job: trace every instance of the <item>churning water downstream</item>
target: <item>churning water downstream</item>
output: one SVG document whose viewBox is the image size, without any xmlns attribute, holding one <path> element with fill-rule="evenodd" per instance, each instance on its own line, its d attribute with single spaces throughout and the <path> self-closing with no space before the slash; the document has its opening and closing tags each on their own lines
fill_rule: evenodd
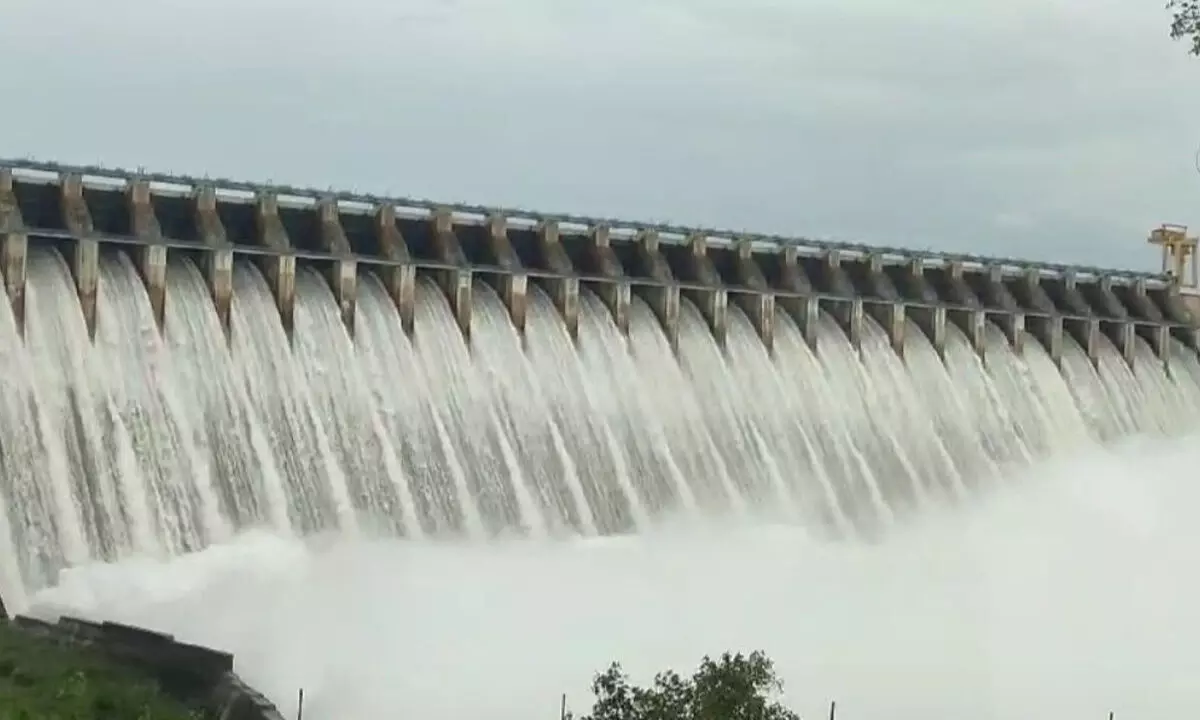
<svg viewBox="0 0 1200 720">
<path fill-rule="evenodd" d="M 776 353 L 768 353 L 745 317 L 732 305 L 727 349 L 718 348 L 697 309 L 684 301 L 677 357 L 648 307 L 635 299 L 627 340 L 597 298 L 584 293 L 578 343 L 572 343 L 547 296 L 533 292 L 524 339 L 514 330 L 496 293 L 477 283 L 471 347 L 464 342 L 441 292 L 427 281 L 419 286 L 414 337 L 406 336 L 384 288 L 368 273 L 360 281 L 356 338 L 345 333 L 330 289 L 314 270 L 298 270 L 294 341 L 290 348 L 266 283 L 249 263 L 236 267 L 231 343 L 227 343 L 198 269 L 183 260 L 170 266 L 165 336 L 158 333 L 138 274 L 124 254 L 103 257 L 96 338 L 89 342 L 67 265 L 57 254 L 36 248 L 29 257 L 26 340 L 20 338 L 7 303 L 0 303 L 0 593 L 15 610 L 45 600 L 156 625 L 237 651 L 240 666 L 285 704 L 298 683 L 318 692 L 314 717 L 353 719 L 404 702 L 434 718 L 470 708 L 499 717 L 536 716 L 538 701 L 552 713 L 559 686 L 537 701 L 520 681 L 444 679 L 474 658 L 494 670 L 513 660 L 482 645 L 529 642 L 506 624 L 563 638 L 541 644 L 525 670 L 579 686 L 617 651 L 683 665 L 757 637 L 764 622 L 825 664 L 798 693 L 858 692 L 864 708 L 881 688 L 896 701 L 878 708 L 1000 710 L 995 684 L 961 676 L 963 662 L 997 667 L 995 654 L 1016 646 L 978 614 L 980 597 L 1006 593 L 1005 608 L 1029 601 L 1011 587 L 1031 579 L 998 565 L 999 550 L 976 543 L 986 525 L 1046 541 L 1025 556 L 1083 563 L 1077 534 L 1058 542 L 1047 515 L 991 508 L 1003 518 L 931 536 L 928 525 L 982 513 L 981 503 L 1029 492 L 1045 469 L 1133 438 L 1172 448 L 1200 426 L 1200 362 L 1181 345 L 1173 346 L 1170 373 L 1143 342 L 1132 370 L 1103 339 L 1098 369 L 1067 339 L 1061 371 L 1031 337 L 1018 358 L 996 327 L 988 335 L 985 365 L 951 326 L 945 363 L 913 324 L 901 360 L 880 328 L 868 321 L 861 356 L 831 318 L 823 316 L 816 353 L 784 312 L 777 313 Z M 905 690 L 939 688 L 938 682 L 892 677 L 874 687 L 843 682 L 860 655 L 900 676 L 938 674 L 960 687 L 904 705 Z M 322 624 L 331 613 L 373 618 L 370 630 L 347 623 L 340 638 L 284 640 L 279 615 Z M 877 645 L 834 637 L 827 615 L 834 607 L 849 623 L 878 631 Z M 553 675 L 569 637 L 596 650 L 571 650 L 573 679 Z M 338 657 L 343 650 L 354 671 L 305 664 L 294 656 Z M 394 640 L 385 653 L 348 649 L 372 634 Z M 808 584 L 803 601 L 779 577 L 801 569 Z M 1036 575 L 1048 593 L 1086 603 L 1051 577 Z M 675 620 L 716 646 L 680 641 Z M 463 704 L 472 684 L 485 686 L 488 704 Z M 968 562 L 971 547 L 988 557 L 988 570 Z M 1077 647 L 1082 634 L 1062 632 L 1062 648 Z M 917 618 L 901 632 L 883 616 Z M 713 619 L 727 611 L 752 616 L 726 624 Z M 1163 708 L 1178 708 L 1179 693 L 1158 696 Z M 1106 676 L 1100 687 L 1120 695 L 1120 682 Z M 1120 565 L 1119 545 L 1111 542 L 1106 561 Z M 298 550 L 305 538 L 319 540 L 324 550 Z M 894 643 L 938 648 L 901 653 Z M 448 688 L 420 690 L 440 675 Z M 1076 662 L 1068 650 L 1043 657 Z M 284 594 L 307 597 L 304 611 Z M 1012 692 L 1027 692 L 1018 672 Z M 612 627 L 639 627 L 639 638 Z"/>
</svg>

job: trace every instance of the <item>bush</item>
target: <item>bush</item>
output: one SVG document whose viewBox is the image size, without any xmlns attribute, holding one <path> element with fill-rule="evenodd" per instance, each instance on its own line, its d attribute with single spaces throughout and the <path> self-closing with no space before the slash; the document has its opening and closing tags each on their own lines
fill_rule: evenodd
<svg viewBox="0 0 1200 720">
<path fill-rule="evenodd" d="M 0 720 L 196 720 L 201 717 L 160 692 L 156 682 L 130 669 L 112 663 L 98 653 L 66 645 L 53 640 L 28 634 L 0 620 Z"/>
<path fill-rule="evenodd" d="M 706 655 L 692 677 L 685 679 L 671 669 L 657 674 L 651 687 L 644 688 L 632 685 L 619 664 L 615 663 L 595 677 L 592 686 L 595 701 L 590 714 L 578 717 L 568 713 L 570 720 L 799 720 L 799 716 L 774 699 L 782 692 L 782 683 L 775 674 L 773 662 L 759 650 L 748 655 L 724 653 L 716 662 Z"/>
</svg>

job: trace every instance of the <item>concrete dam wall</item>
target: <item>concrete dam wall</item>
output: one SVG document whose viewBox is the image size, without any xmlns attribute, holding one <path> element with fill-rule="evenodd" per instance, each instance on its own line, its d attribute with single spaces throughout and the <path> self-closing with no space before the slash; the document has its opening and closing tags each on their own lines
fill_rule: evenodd
<svg viewBox="0 0 1200 720">
<path fill-rule="evenodd" d="M 286 334 L 293 332 L 297 264 L 318 267 L 333 292 L 348 333 L 354 334 L 359 275 L 369 272 L 384 283 L 406 332 L 412 334 L 417 277 L 432 278 L 446 295 L 461 331 L 470 338 L 473 279 L 485 281 L 501 296 L 516 331 L 523 333 L 531 283 L 549 293 L 569 334 L 577 336 L 580 288 L 589 288 L 604 301 L 618 327 L 628 333 L 628 306 L 634 293 L 649 303 L 671 343 L 677 343 L 680 298 L 689 298 L 702 313 L 719 345 L 725 342 L 729 301 L 743 309 L 768 351 L 774 347 L 774 306 L 783 307 L 815 348 L 817 316 L 823 312 L 836 319 L 856 348 L 861 346 L 863 320 L 869 316 L 884 327 L 896 352 L 903 355 L 907 320 L 911 316 L 939 352 L 944 350 L 946 322 L 954 323 L 982 354 L 986 324 L 1001 328 L 1018 354 L 1031 333 L 1058 363 L 1065 331 L 1095 360 L 1100 335 L 1106 335 L 1130 363 L 1140 336 L 1162 357 L 1170 334 L 1195 347 L 1195 321 L 1177 289 L 1164 276 L 1119 270 L 830 243 L 467 206 L 449 205 L 307 189 L 26 163 L 18 168 L 0 167 L 0 213 L 5 228 L 3 274 L 19 328 L 24 323 L 25 259 L 29 242 L 57 248 L 68 260 L 89 334 L 95 333 L 100 248 L 122 248 L 134 258 L 160 329 L 165 319 L 168 255 L 177 254 L 203 267 L 217 315 L 228 334 L 235 258 L 254 261 L 268 281 Z"/>
<path fill-rule="evenodd" d="M 877 535 L 928 503 L 952 502 L 1003 480 L 1008 469 L 1081 446 L 1138 434 L 1182 433 L 1200 417 L 1196 320 L 1174 282 L 1155 274 L 862 246 L 227 181 L 26 162 L 0 163 L 0 261 L 9 302 L 0 309 L 0 350 L 5 357 L 0 414 L 0 589 L 16 611 L 64 567 L 130 556 L 183 554 L 254 527 L 303 536 L 331 532 L 427 538 L 630 533 L 681 516 L 746 515 L 801 524 L 829 537 Z"/>
</svg>

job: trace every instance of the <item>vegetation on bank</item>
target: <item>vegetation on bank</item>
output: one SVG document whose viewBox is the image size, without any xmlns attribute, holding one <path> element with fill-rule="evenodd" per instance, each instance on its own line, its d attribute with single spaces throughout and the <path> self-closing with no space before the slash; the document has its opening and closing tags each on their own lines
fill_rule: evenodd
<svg viewBox="0 0 1200 720">
<path fill-rule="evenodd" d="M 0 619 L 0 720 L 199 720 L 203 717 L 161 692 L 156 681 L 126 667 L 114 664 L 98 653 L 30 634 Z"/>
<path fill-rule="evenodd" d="M 691 677 L 685 678 L 670 670 L 660 672 L 649 687 L 634 686 L 617 662 L 594 678 L 592 689 L 595 699 L 590 714 L 579 716 L 569 713 L 564 714 L 569 720 L 799 720 L 799 716 L 787 708 L 777 699 L 784 689 L 770 659 L 759 650 L 748 655 L 724 653 L 717 661 L 705 656 Z"/>
</svg>

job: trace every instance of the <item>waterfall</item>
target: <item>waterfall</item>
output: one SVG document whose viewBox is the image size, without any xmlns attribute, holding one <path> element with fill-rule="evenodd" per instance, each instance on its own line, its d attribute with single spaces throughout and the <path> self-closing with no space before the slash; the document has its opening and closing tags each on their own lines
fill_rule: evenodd
<svg viewBox="0 0 1200 720">
<path fill-rule="evenodd" d="M 775 350 L 768 352 L 741 311 L 731 304 L 727 343 L 718 345 L 697 308 L 684 299 L 675 350 L 648 306 L 635 296 L 625 337 L 598 298 L 583 290 L 577 339 L 570 338 L 549 298 L 533 287 L 525 333 L 516 332 L 496 291 L 476 280 L 471 340 L 463 338 L 443 293 L 428 279 L 418 286 L 415 331 L 407 336 L 383 286 L 368 272 L 358 285 L 357 332 L 350 337 L 326 282 L 311 268 L 298 271 L 294 335 L 286 336 L 267 285 L 254 264 L 238 261 L 230 335 L 219 324 L 200 273 L 186 257 L 171 259 L 165 327 L 160 333 L 133 263 L 118 250 L 102 256 L 96 338 L 87 335 L 68 268 L 55 250 L 33 247 L 29 257 L 27 331 L 21 338 L 7 303 L 0 303 L 0 354 L 7 370 L 0 382 L 0 586 L 15 606 L 70 566 L 137 556 L 164 558 L 190 553 L 255 528 L 303 538 L 331 533 L 426 539 L 628 534 L 686 517 L 751 517 L 803 527 L 816 537 L 874 536 L 930 507 L 959 503 L 1004 481 L 1007 469 L 1129 435 L 1169 435 L 1195 426 L 1200 410 L 1200 362 L 1176 342 L 1169 372 L 1141 340 L 1132 367 L 1101 337 L 1096 365 L 1067 337 L 1060 370 L 1033 339 L 1017 356 L 997 327 L 985 334 L 985 362 L 950 324 L 944 361 L 911 321 L 903 358 L 892 350 L 883 329 L 867 318 L 859 351 L 830 316 L 821 314 L 814 351 L 786 313 L 777 311 Z"/>
</svg>

